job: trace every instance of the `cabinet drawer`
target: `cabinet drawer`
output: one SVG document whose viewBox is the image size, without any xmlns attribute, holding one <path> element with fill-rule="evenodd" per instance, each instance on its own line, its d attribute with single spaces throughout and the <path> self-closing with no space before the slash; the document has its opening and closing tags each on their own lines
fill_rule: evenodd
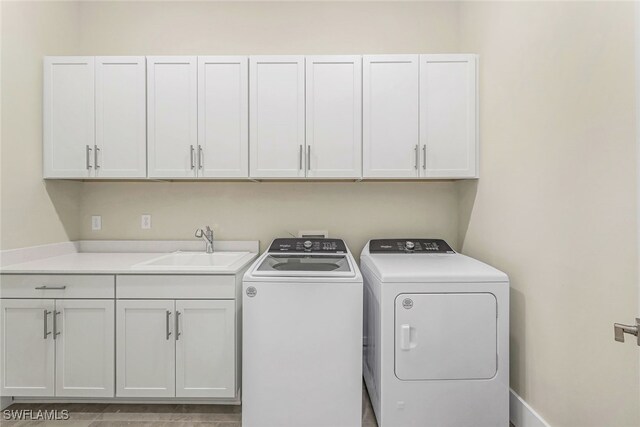
<svg viewBox="0 0 640 427">
<path fill-rule="evenodd" d="M 10 274 L 0 276 L 0 295 L 4 298 L 78 298 L 109 299 L 115 297 L 115 284 L 114 275 L 18 275 Z"/>
<path fill-rule="evenodd" d="M 235 299 L 235 276 L 231 275 L 117 275 L 116 280 L 116 299 L 135 299 L 139 298 L 150 299 Z"/>
</svg>

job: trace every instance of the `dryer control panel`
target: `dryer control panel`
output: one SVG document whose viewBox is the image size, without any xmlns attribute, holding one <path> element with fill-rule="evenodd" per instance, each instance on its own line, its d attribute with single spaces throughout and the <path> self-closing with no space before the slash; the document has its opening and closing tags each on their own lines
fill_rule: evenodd
<svg viewBox="0 0 640 427">
<path fill-rule="evenodd" d="M 271 253 L 294 252 L 332 253 L 346 253 L 347 251 L 343 240 L 339 239 L 327 239 L 305 238 L 277 238 L 272 243 L 268 250 Z"/>
<path fill-rule="evenodd" d="M 400 239 L 381 239 L 371 240 L 369 246 L 369 253 L 391 253 L 395 254 L 404 253 L 423 253 L 427 254 L 439 253 L 454 254 L 455 252 L 444 240 L 439 239 L 398 238 Z"/>
</svg>

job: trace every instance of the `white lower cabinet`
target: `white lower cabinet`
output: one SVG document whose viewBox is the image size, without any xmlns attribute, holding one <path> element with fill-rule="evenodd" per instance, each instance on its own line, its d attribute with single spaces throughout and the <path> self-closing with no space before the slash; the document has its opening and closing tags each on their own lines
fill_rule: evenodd
<svg viewBox="0 0 640 427">
<path fill-rule="evenodd" d="M 116 312 L 117 336 L 116 350 L 117 382 L 116 397 L 234 397 L 236 392 L 235 381 L 235 300 L 118 300 Z"/>
<path fill-rule="evenodd" d="M 114 347 L 114 300 L 3 299 L 0 303 L 2 324 L 0 330 L 2 349 L 2 394 L 9 396 L 113 397 Z"/>
<path fill-rule="evenodd" d="M 0 342 L 2 350 L 2 384 L 1 391 L 3 396 L 53 396 L 55 376 L 54 369 L 54 357 L 55 345 L 52 334 L 52 315 L 55 308 L 54 300 L 48 299 L 5 299 L 0 302 L 1 311 Z"/>
<path fill-rule="evenodd" d="M 173 397 L 175 393 L 175 345 L 173 336 L 174 326 L 173 322 L 174 300 L 118 300 L 116 312 L 117 338 L 116 350 L 117 354 L 117 385 L 116 396 L 121 397 Z"/>
</svg>

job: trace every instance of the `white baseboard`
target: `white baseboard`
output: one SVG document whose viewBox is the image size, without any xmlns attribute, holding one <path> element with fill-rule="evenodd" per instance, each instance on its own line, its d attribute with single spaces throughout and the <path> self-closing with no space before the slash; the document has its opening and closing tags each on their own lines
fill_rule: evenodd
<svg viewBox="0 0 640 427">
<path fill-rule="evenodd" d="M 6 397 L 2 396 L 4 397 L 0 397 L 0 410 L 3 410 L 9 406 L 13 403 L 13 398 L 11 397 Z"/>
<path fill-rule="evenodd" d="M 510 410 L 510 422 L 516 427 L 551 427 L 543 418 L 516 393 L 512 390 L 510 390 L 510 400 L 509 404 Z"/>
</svg>

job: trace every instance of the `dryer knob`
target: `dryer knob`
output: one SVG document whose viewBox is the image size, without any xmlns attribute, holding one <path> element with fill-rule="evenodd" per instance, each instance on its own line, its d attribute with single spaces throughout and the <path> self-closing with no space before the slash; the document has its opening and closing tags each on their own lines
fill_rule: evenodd
<svg viewBox="0 0 640 427">
<path fill-rule="evenodd" d="M 311 249 L 312 247 L 312 242 L 308 240 L 304 241 L 303 245 L 305 249 Z"/>
<path fill-rule="evenodd" d="M 415 244 L 411 241 L 406 241 L 405 244 L 405 248 L 408 250 L 414 250 L 415 246 Z"/>
</svg>

